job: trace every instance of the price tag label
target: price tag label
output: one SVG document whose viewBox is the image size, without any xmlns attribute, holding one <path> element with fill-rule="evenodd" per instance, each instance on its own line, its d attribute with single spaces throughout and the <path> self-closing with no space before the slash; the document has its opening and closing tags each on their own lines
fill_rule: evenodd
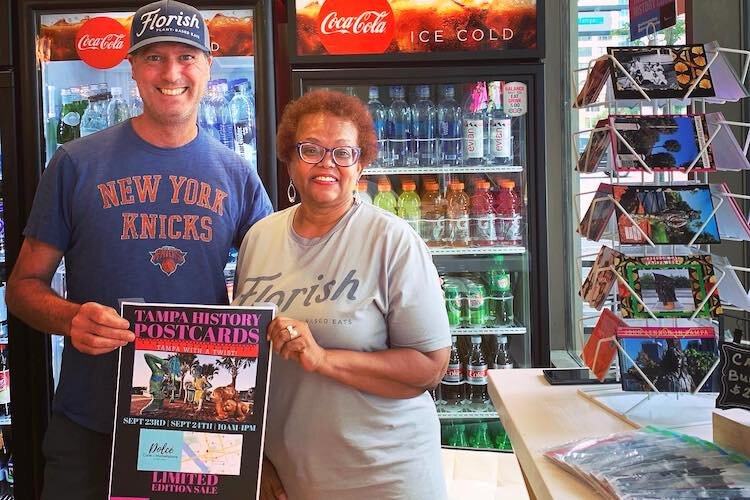
<svg viewBox="0 0 750 500">
<path fill-rule="evenodd" d="M 726 343 L 721 346 L 720 358 L 720 392 L 716 402 L 716 407 L 721 409 L 736 408 L 742 408 L 750 410 L 750 347 L 734 343 Z"/>
</svg>

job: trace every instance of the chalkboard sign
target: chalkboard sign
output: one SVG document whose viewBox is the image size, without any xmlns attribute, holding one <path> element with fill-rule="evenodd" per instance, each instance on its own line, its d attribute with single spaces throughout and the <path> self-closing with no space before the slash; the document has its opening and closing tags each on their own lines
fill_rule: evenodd
<svg viewBox="0 0 750 500">
<path fill-rule="evenodd" d="M 750 347 L 734 343 L 726 343 L 721 346 L 720 379 L 720 392 L 716 402 L 716 407 L 721 409 L 736 408 L 742 408 L 750 410 Z"/>
</svg>

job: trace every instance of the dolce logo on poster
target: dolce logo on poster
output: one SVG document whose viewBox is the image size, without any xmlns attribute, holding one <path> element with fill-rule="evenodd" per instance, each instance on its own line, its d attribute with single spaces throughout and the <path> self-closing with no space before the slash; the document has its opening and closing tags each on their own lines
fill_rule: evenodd
<svg viewBox="0 0 750 500">
<path fill-rule="evenodd" d="M 99 69 L 107 69 L 118 65 L 126 56 L 128 47 L 127 40 L 127 34 L 124 26 L 114 19 L 106 17 L 98 17 L 89 20 L 83 24 L 76 34 L 76 50 L 81 60 L 89 66 Z"/>
<path fill-rule="evenodd" d="M 132 327 L 137 338 L 186 340 L 204 342 L 234 344 L 258 344 L 260 337 L 260 315 L 253 313 L 224 313 L 200 311 L 194 311 L 190 314 L 182 310 L 148 309 L 135 309 L 135 315 L 136 319 Z"/>
<path fill-rule="evenodd" d="M 327 0 L 320 9 L 317 20 L 321 43 L 330 54 L 351 54 L 382 53 L 387 49 L 393 40 L 394 28 L 394 17 L 390 4 L 385 0 L 375 0 L 366 2 L 353 2 L 349 0 Z"/>
</svg>

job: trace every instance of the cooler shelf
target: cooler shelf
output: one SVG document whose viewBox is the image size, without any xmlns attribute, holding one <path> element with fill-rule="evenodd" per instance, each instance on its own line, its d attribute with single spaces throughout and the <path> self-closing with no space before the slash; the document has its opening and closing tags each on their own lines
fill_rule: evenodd
<svg viewBox="0 0 750 500">
<path fill-rule="evenodd" d="M 526 332 L 526 326 L 514 326 L 512 327 L 493 327 L 473 328 L 469 327 L 463 328 L 451 328 L 451 335 L 524 335 Z"/>
<path fill-rule="evenodd" d="M 496 246 L 494 247 L 430 247 L 429 251 L 431 255 L 485 255 L 508 254 L 526 254 L 526 248 L 521 246 Z"/>
<path fill-rule="evenodd" d="M 478 410 L 472 409 L 467 405 L 457 405 L 449 407 L 445 405 L 437 405 L 436 407 L 439 419 L 443 420 L 448 419 L 497 419 L 498 415 L 496 411 L 492 410 Z"/>
<path fill-rule="evenodd" d="M 363 170 L 363 175 L 385 175 L 408 174 L 460 174 L 491 173 L 522 172 L 525 167 L 518 165 L 514 165 L 496 166 L 492 165 L 490 166 L 449 166 L 427 167 L 368 167 Z"/>
</svg>

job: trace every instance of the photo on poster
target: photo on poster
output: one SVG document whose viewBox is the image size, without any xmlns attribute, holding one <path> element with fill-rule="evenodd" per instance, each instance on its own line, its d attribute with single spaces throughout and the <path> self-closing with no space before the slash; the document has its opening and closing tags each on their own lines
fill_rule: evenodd
<svg viewBox="0 0 750 500">
<path fill-rule="evenodd" d="M 632 115 L 609 116 L 610 127 L 618 132 L 624 141 L 619 138 L 615 133 L 611 134 L 614 151 L 614 164 L 617 171 L 645 170 L 641 160 L 650 170 L 663 171 L 686 171 L 698 156 L 698 160 L 693 166 L 691 171 L 715 171 L 713 160 L 711 144 L 701 153 L 708 140 L 708 128 L 704 115 L 662 115 L 654 116 Z"/>
<path fill-rule="evenodd" d="M 707 65 L 707 54 L 702 44 L 678 46 L 612 47 L 606 49 L 650 98 L 683 98 L 689 89 Z M 610 70 L 615 99 L 642 99 L 643 95 L 639 92 L 637 87 L 616 64 L 612 63 Z M 716 95 L 709 68 L 689 97 L 711 97 Z"/>
<path fill-rule="evenodd" d="M 247 357 L 198 355 L 188 352 L 172 352 L 136 350 L 134 360 L 130 415 L 135 416 L 205 421 L 246 421 L 253 413 L 257 358 Z"/>
<path fill-rule="evenodd" d="M 698 334 L 690 329 L 664 327 L 639 335 L 623 335 L 618 329 L 618 339 L 623 349 L 660 392 L 693 392 L 700 384 L 709 372 L 718 358 L 718 343 L 714 333 Z M 624 391 L 650 391 L 651 389 L 634 367 L 634 363 L 620 353 L 620 365 L 622 386 Z M 715 371 L 699 392 L 717 392 L 718 371 Z"/>
<path fill-rule="evenodd" d="M 626 214 L 618 210 L 617 221 L 620 243 L 625 244 L 647 244 L 646 236 L 656 245 L 690 244 L 695 237 L 693 244 L 715 244 L 721 241 L 715 216 L 713 212 L 714 208 L 711 192 L 708 185 L 661 186 L 635 186 L 615 185 L 612 193 Z"/>
<path fill-rule="evenodd" d="M 625 256 L 617 263 L 617 269 L 628 284 L 618 283 L 618 296 L 621 316 L 625 318 L 650 318 L 652 313 L 656 318 L 687 318 L 692 316 L 710 318 L 723 314 L 717 290 L 708 296 L 717 282 L 710 255 L 689 255 L 687 256 L 655 256 L 643 257 Z"/>
</svg>

